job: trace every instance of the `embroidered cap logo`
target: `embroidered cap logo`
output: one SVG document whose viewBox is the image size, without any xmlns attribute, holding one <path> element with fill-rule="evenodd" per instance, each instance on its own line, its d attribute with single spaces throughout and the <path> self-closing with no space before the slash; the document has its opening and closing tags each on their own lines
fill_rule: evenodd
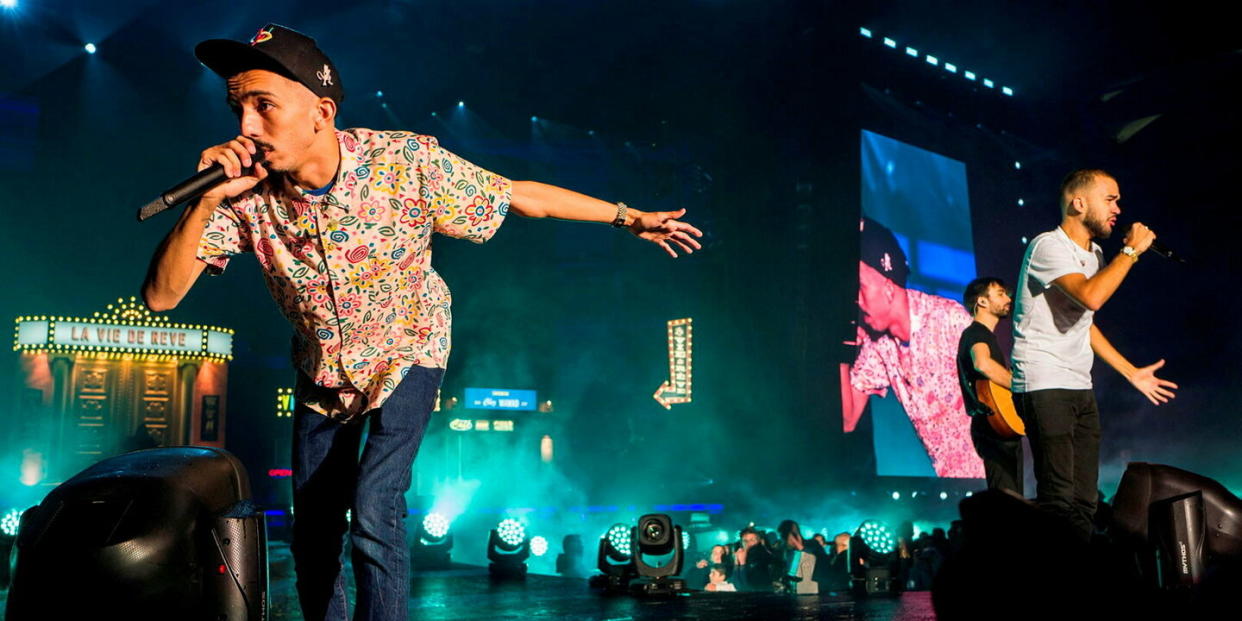
<svg viewBox="0 0 1242 621">
<path fill-rule="evenodd" d="M 272 29 L 269 27 L 265 28 L 261 28 L 250 41 L 251 46 L 271 40 L 273 38 Z"/>
<path fill-rule="evenodd" d="M 322 71 L 316 72 L 316 76 L 321 80 L 321 86 L 328 86 L 332 85 L 331 69 L 328 64 L 324 64 Z"/>
</svg>

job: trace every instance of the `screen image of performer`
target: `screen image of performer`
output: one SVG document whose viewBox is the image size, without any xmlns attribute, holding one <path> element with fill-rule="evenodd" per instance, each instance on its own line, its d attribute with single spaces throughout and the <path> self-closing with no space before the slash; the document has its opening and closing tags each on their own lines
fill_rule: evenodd
<svg viewBox="0 0 1242 621">
<path fill-rule="evenodd" d="M 983 478 L 984 472 L 973 450 L 954 362 L 958 337 L 972 320 L 957 301 L 905 287 L 909 270 L 905 253 L 889 228 L 865 216 L 860 222 L 859 295 L 860 322 L 857 331 L 858 355 L 852 364 L 842 363 L 839 369 L 845 432 L 853 432 L 871 396 L 884 397 L 890 389 L 895 393 L 931 463 L 936 477 Z"/>
<path fill-rule="evenodd" d="M 988 380 L 1006 389 L 1011 389 L 1011 376 L 1007 357 L 1002 354 L 994 332 L 1000 320 L 1011 315 L 1012 300 L 1002 280 L 994 277 L 979 277 L 967 285 L 962 302 L 972 314 L 973 322 L 961 334 L 958 347 L 957 362 L 958 375 L 967 413 L 971 416 L 971 438 L 977 453 L 983 462 L 988 489 L 1009 490 L 1021 496 L 1023 492 L 1023 457 L 1021 436 L 1000 437 L 985 418 L 992 414 L 976 394 L 975 383 L 980 380 Z"/>
<path fill-rule="evenodd" d="M 1040 234 L 1029 243 L 1019 275 L 1014 318 L 1014 346 L 1012 354 L 1012 384 L 1017 411 L 1023 421 L 1031 448 L 1037 488 L 1037 502 L 1042 508 L 1069 521 L 1083 538 L 1090 538 L 1098 493 L 1100 422 L 1090 374 L 1095 356 L 1100 357 L 1157 406 L 1174 397 L 1175 384 L 1156 376 L 1164 361 L 1137 368 L 1115 349 L 1093 323 L 1093 315 L 1109 300 L 1155 239 L 1155 233 L 1136 221 L 1125 235 L 1122 251 L 1106 263 L 1102 248 L 1092 240 L 1109 238 L 1120 213 L 1120 191 L 1116 178 L 1101 170 L 1081 170 L 1068 174 L 1060 186 L 1061 223 L 1056 229 Z"/>
<path fill-rule="evenodd" d="M 219 274 L 234 254 L 253 252 L 275 301 L 294 329 L 292 357 L 297 376 L 293 447 L 294 522 L 292 546 L 300 601 L 305 619 L 346 619 L 348 614 L 341 559 L 344 534 L 349 531 L 357 590 L 354 619 L 406 619 L 410 578 L 404 523 L 412 463 L 424 434 L 450 352 L 450 294 L 431 263 L 431 233 L 483 243 L 493 236 L 510 210 L 520 216 L 612 224 L 657 245 L 673 257 L 699 249 L 699 229 L 678 220 L 685 212 L 644 212 L 534 181 L 511 181 L 444 150 L 434 137 L 407 132 L 336 128 L 335 120 L 344 95 L 340 72 L 312 37 L 269 23 L 249 43 L 216 39 L 198 44 L 195 56 L 227 82 L 227 101 L 239 121 L 240 135 L 201 152 L 198 169 L 220 164 L 230 178 L 190 204 L 155 253 L 142 291 L 151 310 L 170 310 L 181 301 L 204 270 Z M 362 446 L 364 423 L 370 426 Z"/>
</svg>

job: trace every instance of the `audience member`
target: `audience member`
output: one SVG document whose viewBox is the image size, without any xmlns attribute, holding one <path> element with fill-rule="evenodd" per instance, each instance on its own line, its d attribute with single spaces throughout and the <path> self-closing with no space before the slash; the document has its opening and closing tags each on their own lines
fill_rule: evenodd
<svg viewBox="0 0 1242 621">
<path fill-rule="evenodd" d="M 752 527 L 747 527 L 741 531 L 741 543 L 734 555 L 735 570 L 732 579 L 739 591 L 770 591 L 773 587 L 772 567 L 773 563 L 773 555 L 760 533 Z"/>
<path fill-rule="evenodd" d="M 714 564 L 710 567 L 709 574 L 709 581 L 705 588 L 706 591 L 715 592 L 736 592 L 736 586 L 728 582 L 726 566 L 718 564 Z"/>
</svg>

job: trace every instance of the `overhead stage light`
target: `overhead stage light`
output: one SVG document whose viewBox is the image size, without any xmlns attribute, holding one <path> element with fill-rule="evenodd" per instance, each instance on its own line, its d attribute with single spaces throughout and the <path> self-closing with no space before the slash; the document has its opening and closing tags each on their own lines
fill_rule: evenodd
<svg viewBox="0 0 1242 621">
<path fill-rule="evenodd" d="M 502 542 L 510 546 L 519 546 L 525 538 L 525 530 L 523 525 L 516 520 L 510 518 L 500 522 L 496 529 Z"/>
<path fill-rule="evenodd" d="M 859 529 L 859 533 L 863 540 L 871 550 L 879 554 L 886 555 L 892 552 L 896 546 L 896 540 L 892 533 L 883 523 L 876 521 L 868 520 L 861 525 Z"/>
<path fill-rule="evenodd" d="M 907 55 L 916 58 L 920 56 L 919 52 L 916 48 L 910 47 L 906 47 L 905 52 Z"/>
<path fill-rule="evenodd" d="M 860 35 L 866 38 L 872 38 L 873 35 L 871 30 L 864 27 L 860 27 Z"/>
<path fill-rule="evenodd" d="M 944 69 L 952 73 L 957 73 L 957 66 L 951 63 L 945 62 L 943 65 Z"/>
<path fill-rule="evenodd" d="M 453 537 L 450 532 L 450 522 L 448 518 L 440 513 L 429 512 L 419 524 L 414 535 L 414 542 L 411 551 L 411 561 L 415 569 L 448 569 L 451 565 L 451 550 L 453 546 Z"/>
<path fill-rule="evenodd" d="M 994 83 L 992 80 L 984 78 L 983 81 L 984 86 L 990 88 L 994 88 Z"/>
<path fill-rule="evenodd" d="M 547 540 L 541 536 L 531 537 L 530 544 L 531 553 L 537 557 L 542 557 L 548 550 L 549 545 Z"/>
<path fill-rule="evenodd" d="M 891 48 L 896 48 L 897 44 L 895 40 L 886 37 L 883 41 L 884 45 Z"/>
<path fill-rule="evenodd" d="M 443 538 L 447 533 L 449 529 L 449 522 L 447 518 L 440 513 L 430 512 L 424 519 L 422 524 L 425 533 L 429 536 L 435 538 Z"/>
<path fill-rule="evenodd" d="M 683 532 L 680 526 L 674 524 L 669 516 L 664 514 L 649 514 L 641 517 L 631 534 L 634 566 L 639 579 L 631 584 L 631 590 L 641 595 L 672 595 L 684 592 L 686 588 L 684 580 L 673 577 L 681 573 L 684 563 Z"/>
<path fill-rule="evenodd" d="M 1001 88 L 1004 95 L 1010 96 L 1014 96 L 1014 91 L 1009 87 L 1005 86 Z"/>
<path fill-rule="evenodd" d="M 615 523 L 600 539 L 598 549 L 597 566 L 602 574 L 591 577 L 590 585 L 595 588 L 600 588 L 610 592 L 623 592 L 627 590 L 630 582 L 636 575 L 635 567 L 632 556 L 631 527 L 622 523 Z"/>
<path fill-rule="evenodd" d="M 8 589 L 12 579 L 10 559 L 13 555 L 13 549 L 19 528 L 22 511 L 15 508 L 6 513 L 0 521 L 0 589 Z"/>
<path fill-rule="evenodd" d="M 621 560 L 628 559 L 631 555 L 632 551 L 631 540 L 631 531 L 629 526 L 620 523 L 612 525 L 607 533 L 607 539 L 612 548 L 617 554 L 613 556 Z"/>
<path fill-rule="evenodd" d="M 975 73 L 971 71 L 967 70 L 963 74 L 966 79 L 974 81 L 977 77 Z"/>
<path fill-rule="evenodd" d="M 17 4 L 17 0 L 0 0 L 0 7 L 7 9 L 11 9 L 16 8 Z"/>
<path fill-rule="evenodd" d="M 934 56 L 930 54 L 926 56 L 926 61 L 928 64 L 935 65 L 939 65 L 939 59 Z"/>
<path fill-rule="evenodd" d="M 14 537 L 17 535 L 21 516 L 23 512 L 17 509 L 11 509 L 0 520 L 0 534 L 9 537 Z"/>
<path fill-rule="evenodd" d="M 89 54 L 95 54 L 97 50 L 96 44 L 92 43 L 88 43 L 84 45 L 84 50 Z"/>
<path fill-rule="evenodd" d="M 488 548 L 489 572 L 494 578 L 525 578 L 527 571 L 526 561 L 531 552 L 531 544 L 526 538 L 525 528 L 520 522 L 511 518 L 506 518 L 490 531 Z"/>
<path fill-rule="evenodd" d="M 852 556 L 860 559 L 860 563 L 854 567 L 854 576 L 864 581 L 865 591 L 868 595 L 894 595 L 894 579 L 889 568 L 889 563 L 896 548 L 896 538 L 891 530 L 881 522 L 874 520 L 868 520 L 863 522 L 855 532 L 851 546 Z"/>
</svg>

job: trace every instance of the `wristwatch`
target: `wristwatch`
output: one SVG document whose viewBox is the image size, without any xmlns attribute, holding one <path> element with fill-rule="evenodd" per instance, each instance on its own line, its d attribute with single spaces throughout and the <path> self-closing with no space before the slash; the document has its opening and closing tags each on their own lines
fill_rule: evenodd
<svg viewBox="0 0 1242 621">
<path fill-rule="evenodd" d="M 611 226 L 617 228 L 621 228 L 625 226 L 628 207 L 624 202 L 616 202 L 617 210 L 614 220 L 611 222 Z"/>
<path fill-rule="evenodd" d="M 1137 262 L 1139 258 L 1139 253 L 1132 247 L 1127 245 L 1121 249 L 1121 253 L 1127 256 Z"/>
</svg>

